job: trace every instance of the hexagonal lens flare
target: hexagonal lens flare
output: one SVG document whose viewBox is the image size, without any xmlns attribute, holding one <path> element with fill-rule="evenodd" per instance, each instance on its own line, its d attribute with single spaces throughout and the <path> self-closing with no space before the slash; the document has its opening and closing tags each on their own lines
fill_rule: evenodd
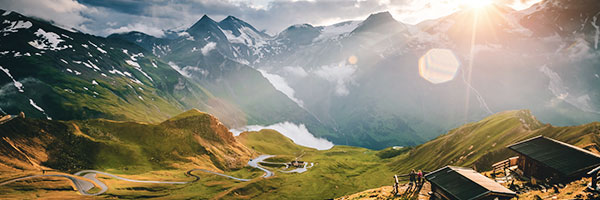
<svg viewBox="0 0 600 200">
<path fill-rule="evenodd" d="M 419 59 L 419 72 L 420 76 L 431 83 L 438 84 L 453 80 L 460 66 L 458 59 L 452 51 L 448 49 L 431 49 Z"/>
</svg>

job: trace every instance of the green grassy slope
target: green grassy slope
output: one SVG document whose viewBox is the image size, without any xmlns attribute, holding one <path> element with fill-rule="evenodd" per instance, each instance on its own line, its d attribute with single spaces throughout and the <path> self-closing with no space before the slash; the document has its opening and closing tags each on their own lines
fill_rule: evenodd
<svg viewBox="0 0 600 200">
<path fill-rule="evenodd" d="M 253 156 L 253 152 L 238 142 L 228 130 L 215 117 L 195 110 L 191 110 L 159 124 L 153 124 L 113 121 L 100 119 L 96 120 L 70 121 L 53 121 L 24 118 L 17 118 L 4 124 L 0 125 L 0 135 L 3 139 L 0 144 L 1 159 L 6 163 L 17 163 L 18 159 L 26 163 L 26 158 L 6 141 L 12 141 L 19 150 L 30 156 L 35 157 L 34 162 L 38 164 L 63 171 L 71 171 L 83 169 L 115 170 L 124 173 L 140 173 L 153 170 L 168 169 L 189 169 L 197 167 L 219 170 L 229 170 L 243 167 L 248 160 Z M 27 166 L 14 164 L 12 168 L 22 168 Z"/>
<path fill-rule="evenodd" d="M 564 127 L 557 127 L 539 122 L 528 110 L 520 110 L 518 111 L 508 111 L 495 114 L 477 122 L 467 124 L 452 130 L 424 144 L 417 146 L 412 150 L 404 154 L 397 156 L 394 161 L 389 164 L 392 168 L 400 172 L 407 172 L 413 168 L 429 170 L 433 170 L 446 165 L 453 165 L 470 167 L 474 167 L 480 170 L 490 170 L 491 164 L 515 155 L 512 151 L 509 150 L 505 147 L 511 144 L 534 136 L 543 135 L 569 143 L 581 146 L 599 142 L 600 124 L 597 122 L 578 126 Z"/>
<path fill-rule="evenodd" d="M 309 148 L 301 146 L 296 144 L 290 139 L 284 136 L 280 133 L 274 130 L 264 129 L 259 131 L 245 132 L 241 133 L 237 138 L 238 140 L 249 148 L 262 153 L 272 155 L 296 155 L 302 152 L 307 151 L 316 151 L 316 149 Z"/>
<path fill-rule="evenodd" d="M 56 121 L 19 118 L 0 125 L 0 158 L 2 165 L 17 168 L 29 169 L 32 164 L 9 144 L 15 144 L 31 160 L 45 166 L 65 171 L 72 171 L 80 169 L 98 169 L 120 174 L 133 174 L 138 177 L 155 177 L 158 173 L 164 179 L 184 179 L 183 171 L 198 167 L 223 171 L 230 175 L 245 178 L 261 177 L 262 172 L 252 168 L 242 167 L 249 158 L 262 154 L 279 155 L 269 161 L 278 162 L 287 162 L 295 159 L 313 163 L 313 167 L 303 173 L 283 173 L 281 168 L 267 167 L 276 173 L 274 177 L 255 179 L 249 182 L 240 182 L 211 174 L 200 172 L 193 173 L 202 177 L 201 181 L 177 186 L 166 185 L 156 188 L 149 186 L 136 186 L 141 190 L 129 190 L 130 183 L 111 181 L 111 189 L 104 197 L 147 197 L 152 196 L 164 198 L 283 199 L 323 199 L 339 197 L 372 188 L 390 185 L 394 174 L 403 174 L 412 168 L 430 171 L 446 165 L 473 166 L 483 172 L 493 163 L 514 155 L 505 146 L 539 134 L 597 151 L 600 140 L 600 122 L 570 127 L 557 127 L 540 123 L 526 110 L 501 112 L 474 123 L 466 124 L 422 145 L 397 149 L 389 148 L 380 151 L 348 146 L 335 146 L 331 149 L 322 151 L 297 145 L 276 131 L 270 130 L 243 133 L 235 138 L 214 117 L 196 110 L 191 110 L 158 124 L 123 122 L 104 120 Z"/>
<path fill-rule="evenodd" d="M 285 160 L 289 157 L 299 160 L 314 163 L 314 167 L 310 168 L 307 172 L 289 174 L 276 172 L 276 177 L 244 183 L 230 189 L 218 195 L 227 199 L 246 198 L 271 199 L 316 199 L 331 198 L 386 184 L 386 180 L 394 174 L 389 167 L 384 164 L 388 161 L 377 156 L 378 151 L 358 147 L 342 146 L 335 146 L 331 149 L 322 151 L 297 145 L 288 138 L 273 130 L 263 130 L 256 132 L 244 132 L 237 137 L 239 141 L 248 147 L 264 154 L 279 155 L 286 155 L 272 161 Z"/>
</svg>

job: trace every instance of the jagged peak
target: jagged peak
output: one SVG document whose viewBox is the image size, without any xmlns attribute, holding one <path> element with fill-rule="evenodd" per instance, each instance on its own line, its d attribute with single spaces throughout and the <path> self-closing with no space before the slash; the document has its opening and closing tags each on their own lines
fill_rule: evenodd
<svg viewBox="0 0 600 200">
<path fill-rule="evenodd" d="M 385 12 L 374 13 L 370 15 L 362 22 L 360 24 L 353 32 L 355 33 L 360 32 L 372 32 L 389 33 L 387 32 L 395 33 L 404 29 L 406 29 L 406 26 L 394 19 L 390 12 L 384 11 Z"/>
<path fill-rule="evenodd" d="M 187 30 L 194 30 L 199 28 L 203 26 L 209 25 L 215 25 L 217 24 L 212 18 L 208 17 L 209 16 L 205 14 L 205 15 L 193 25 Z"/>
<path fill-rule="evenodd" d="M 205 20 L 215 21 L 213 19 L 208 16 L 209 15 L 204 14 L 199 21 L 207 21 Z"/>
<path fill-rule="evenodd" d="M 389 11 L 385 11 L 381 12 L 375 13 L 369 15 L 365 21 L 373 20 L 377 20 L 377 21 L 381 20 L 390 21 L 396 21 L 393 17 Z"/>
<path fill-rule="evenodd" d="M 230 15 L 229 14 L 226 18 L 221 21 L 221 22 L 226 21 L 243 21 L 238 18 L 234 16 Z"/>
<path fill-rule="evenodd" d="M 292 31 L 296 30 L 309 29 L 315 29 L 315 27 L 310 24 L 306 23 L 302 24 L 295 24 L 290 26 L 283 31 L 281 32 L 283 33 Z"/>
<path fill-rule="evenodd" d="M 254 27 L 250 24 L 234 16 L 229 15 L 229 16 L 219 22 L 218 23 L 218 24 L 222 29 L 232 31 L 232 32 L 235 36 L 239 36 L 241 34 L 240 32 L 242 28 L 247 28 L 254 32 L 262 37 L 269 37 L 269 35 L 265 33 L 259 31 Z"/>
</svg>

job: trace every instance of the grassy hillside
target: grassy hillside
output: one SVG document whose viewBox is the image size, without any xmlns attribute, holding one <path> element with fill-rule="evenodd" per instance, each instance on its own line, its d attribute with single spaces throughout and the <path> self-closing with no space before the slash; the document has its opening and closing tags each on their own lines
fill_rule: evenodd
<svg viewBox="0 0 600 200">
<path fill-rule="evenodd" d="M 238 140 L 249 148 L 262 153 L 272 155 L 295 155 L 305 151 L 316 151 L 316 149 L 309 148 L 301 146 L 296 144 L 290 139 L 286 137 L 280 133 L 274 130 L 268 129 L 264 129 L 259 131 L 244 132 L 237 136 Z"/>
<path fill-rule="evenodd" d="M 45 166 L 63 170 L 86 168 L 101 169 L 140 178 L 171 180 L 186 179 L 182 171 L 197 167 L 213 169 L 236 177 L 253 178 L 261 176 L 263 172 L 243 166 L 249 158 L 262 154 L 278 155 L 271 162 L 287 162 L 295 159 L 315 164 L 304 173 L 283 173 L 281 168 L 267 167 L 276 174 L 269 178 L 257 178 L 245 183 L 202 172 L 193 172 L 201 177 L 200 181 L 184 185 L 146 185 L 106 179 L 111 188 L 103 197 L 131 198 L 148 197 L 174 198 L 273 199 L 323 199 L 340 197 L 368 189 L 391 185 L 393 174 L 403 174 L 412 168 L 430 171 L 446 165 L 475 166 L 480 171 L 484 171 L 493 163 L 514 155 L 505 147 L 515 142 L 539 135 L 543 135 L 593 150 L 598 150 L 600 127 L 598 122 L 579 126 L 567 127 L 557 127 L 540 123 L 527 110 L 502 112 L 473 123 L 466 124 L 420 146 L 401 148 L 389 148 L 379 151 L 347 146 L 335 146 L 331 149 L 321 151 L 296 145 L 289 139 L 274 130 L 263 130 L 256 132 L 246 132 L 235 138 L 215 118 L 207 114 L 192 110 L 158 124 L 150 124 L 101 120 L 71 121 L 67 122 L 27 119 L 16 119 L 1 125 L 0 166 L 16 168 L 26 165 L 31 160 Z M 37 187 L 23 185 L 9 191 L 12 195 L 21 187 L 35 193 Z M 9 142 L 17 144 L 23 154 L 10 148 Z M 24 152 L 30 159 L 22 159 Z"/>
<path fill-rule="evenodd" d="M 34 168 L 34 164 L 64 171 L 70 171 L 84 169 L 116 170 L 125 173 L 138 173 L 152 170 L 169 169 L 187 169 L 197 167 L 219 170 L 229 170 L 243 167 L 248 160 L 253 156 L 253 152 L 238 142 L 228 130 L 214 116 L 195 110 L 191 110 L 158 124 L 151 124 L 131 122 L 122 122 L 99 119 L 95 120 L 73 121 L 53 121 L 24 118 L 17 118 L 4 124 L 0 125 L 0 135 L 2 139 L 0 146 L 0 159 L 5 163 L 7 168 L 19 169 L 24 168 Z"/>
<path fill-rule="evenodd" d="M 268 199 L 321 199 L 332 198 L 362 190 L 387 184 L 386 180 L 394 174 L 389 167 L 384 164 L 388 162 L 378 156 L 378 151 L 358 147 L 342 146 L 336 146 L 328 150 L 318 150 L 297 145 L 288 138 L 273 130 L 263 130 L 256 132 L 244 132 L 237 137 L 239 141 L 248 147 L 263 154 L 280 155 L 281 160 L 291 157 L 298 160 L 314 163 L 314 167 L 303 173 L 297 174 L 276 173 L 275 177 L 257 181 L 241 184 L 218 195 L 227 199 L 247 198 Z"/>
<path fill-rule="evenodd" d="M 387 164 L 394 172 L 401 174 L 407 173 L 411 169 L 422 169 L 426 171 L 434 170 L 447 165 L 473 167 L 480 171 L 488 171 L 493 163 L 514 156 L 513 152 L 505 147 L 519 141 L 540 135 L 549 137 L 590 150 L 590 151 L 598 153 L 600 138 L 600 122 L 596 122 L 577 126 L 557 127 L 539 122 L 528 110 L 520 110 L 516 111 L 508 111 L 495 114 L 480 121 L 463 125 L 424 144 L 411 148 L 403 148 L 396 151 L 406 151 L 391 158 Z M 361 193 L 357 193 L 351 196 L 352 198 L 361 199 L 371 196 L 383 196 L 387 198 L 392 187 L 383 187 Z M 579 181 L 556 196 L 560 198 L 572 198 L 576 195 L 582 193 L 581 182 L 589 181 Z M 548 196 L 535 191 L 519 195 L 521 198 L 530 199 L 535 195 Z M 380 155 L 394 155 L 389 148 L 379 152 Z M 388 186 L 393 182 L 388 181 Z"/>
<path fill-rule="evenodd" d="M 446 165 L 451 165 L 473 167 L 481 171 L 490 169 L 491 164 L 515 155 L 514 153 L 505 147 L 511 144 L 535 136 L 542 135 L 563 141 L 574 145 L 595 147 L 599 141 L 600 123 L 596 122 L 579 126 L 561 127 L 555 127 L 549 124 L 543 124 L 536 119 L 528 110 L 521 110 L 517 111 L 508 111 L 495 114 L 477 122 L 466 124 L 450 131 L 446 134 L 440 136 L 424 144 L 418 146 L 407 153 L 398 156 L 388 165 L 398 172 L 407 172 L 412 168 L 418 169 L 433 170 Z"/>
</svg>

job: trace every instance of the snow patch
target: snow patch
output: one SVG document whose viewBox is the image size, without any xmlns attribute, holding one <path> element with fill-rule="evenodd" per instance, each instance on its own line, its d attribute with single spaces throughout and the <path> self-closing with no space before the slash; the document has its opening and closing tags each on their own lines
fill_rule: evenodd
<svg viewBox="0 0 600 200">
<path fill-rule="evenodd" d="M 97 50 L 102 53 L 105 54 L 108 52 L 99 47 L 97 47 Z"/>
<path fill-rule="evenodd" d="M 89 60 L 86 62 L 81 62 L 81 64 L 82 64 L 89 68 L 94 70 L 95 71 L 96 71 L 101 69 L 99 68 L 94 64 L 90 61 Z"/>
<path fill-rule="evenodd" d="M 118 70 L 113 68 L 114 69 L 107 71 L 112 74 L 117 74 L 125 77 L 126 76 L 131 77 L 131 74 L 127 72 L 122 72 Z"/>
<path fill-rule="evenodd" d="M 30 105 L 34 107 L 36 109 L 44 114 L 48 120 L 52 120 L 52 118 L 47 115 L 44 110 L 45 109 L 43 109 L 39 106 L 31 99 L 29 99 L 29 101 Z"/>
<path fill-rule="evenodd" d="M 130 78 L 130 82 L 131 81 L 134 83 L 141 84 L 139 85 L 144 84 L 139 80 L 134 78 Z"/>
<path fill-rule="evenodd" d="M 65 49 L 69 47 L 67 45 L 59 46 L 60 43 L 65 41 L 60 38 L 60 36 L 55 33 L 51 32 L 47 32 L 40 28 L 34 34 L 40 38 L 33 41 L 28 42 L 29 44 L 35 48 L 42 50 L 53 50 L 53 51 Z"/>
<path fill-rule="evenodd" d="M 2 35 L 6 36 L 10 34 L 10 33 L 14 33 L 18 32 L 19 29 L 26 29 L 31 28 L 33 24 L 31 22 L 27 21 L 23 21 L 19 20 L 20 21 L 15 21 L 11 22 L 7 20 L 6 20 L 2 23 L 7 24 L 11 24 L 0 31 L 5 33 Z"/>
<path fill-rule="evenodd" d="M 349 33 L 355 29 L 360 23 L 360 21 L 352 21 L 348 22 L 344 22 L 328 26 L 323 27 L 319 36 L 314 39 L 313 41 L 320 41 L 328 39 L 333 38 Z"/>
<path fill-rule="evenodd" d="M 10 74 L 8 69 L 6 68 L 2 68 L 4 67 L 0 66 L 0 70 L 1 70 L 8 76 L 12 79 L 14 85 L 18 90 L 18 91 L 22 93 L 24 92 L 23 88 L 23 84 L 20 82 L 15 80 L 13 76 Z"/>
<path fill-rule="evenodd" d="M 231 129 L 230 131 L 237 137 L 241 132 L 250 131 L 259 131 L 263 129 L 270 129 L 275 130 L 285 136 L 289 138 L 295 143 L 302 146 L 314 148 L 320 150 L 324 150 L 331 149 L 334 145 L 333 143 L 323 138 L 318 138 L 316 137 L 308 131 L 304 124 L 297 124 L 290 122 L 283 122 L 267 126 L 252 125 L 237 129 Z"/>
<path fill-rule="evenodd" d="M 244 44 L 249 47 L 258 48 L 263 46 L 267 44 L 267 43 L 262 37 L 262 36 L 257 33 L 250 28 L 248 27 L 242 27 L 237 30 L 240 34 L 239 36 L 235 36 L 231 30 L 225 30 L 221 29 L 221 30 L 225 35 L 230 43 L 237 43 Z"/>
<path fill-rule="evenodd" d="M 132 66 L 137 70 L 140 72 L 147 78 L 151 81 L 153 81 L 153 80 L 147 73 L 143 71 L 141 67 L 137 62 L 130 60 L 125 60 L 127 64 L 128 64 Z"/>
</svg>

